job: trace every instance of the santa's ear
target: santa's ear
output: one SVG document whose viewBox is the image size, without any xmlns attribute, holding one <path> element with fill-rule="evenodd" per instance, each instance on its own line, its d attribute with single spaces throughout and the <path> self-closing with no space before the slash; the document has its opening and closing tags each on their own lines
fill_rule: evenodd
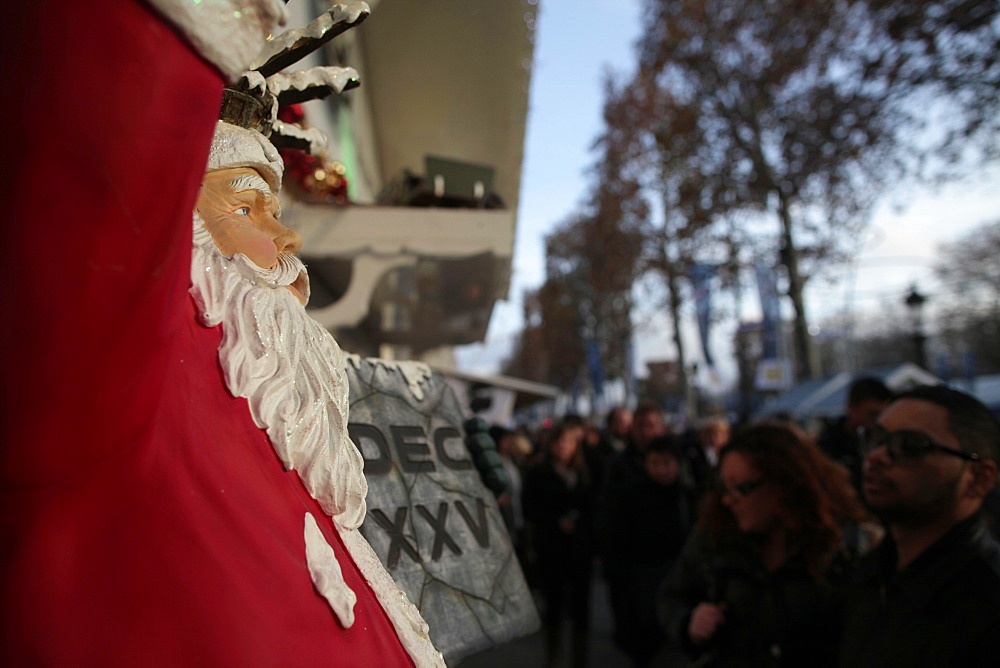
<svg viewBox="0 0 1000 668">
<path fill-rule="evenodd" d="M 971 467 L 973 478 L 968 488 L 968 492 L 982 498 L 988 495 L 995 488 L 997 481 L 997 463 L 992 460 L 984 460 L 972 463 Z"/>
</svg>

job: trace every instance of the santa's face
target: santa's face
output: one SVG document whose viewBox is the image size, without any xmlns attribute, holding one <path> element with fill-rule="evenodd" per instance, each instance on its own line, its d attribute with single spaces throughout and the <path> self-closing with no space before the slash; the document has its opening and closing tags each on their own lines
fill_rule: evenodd
<svg viewBox="0 0 1000 668">
<path fill-rule="evenodd" d="M 302 245 L 299 234 L 279 223 L 280 207 L 278 199 L 258 172 L 249 168 L 228 168 L 205 174 L 195 209 L 221 253 L 229 258 L 241 253 L 261 269 L 271 269 L 278 266 L 280 255 L 296 253 Z M 298 283 L 287 286 L 304 305 L 306 298 Z"/>
<path fill-rule="evenodd" d="M 283 242 L 281 225 L 264 215 L 256 221 L 249 215 L 254 207 L 262 207 L 267 214 L 268 202 L 239 196 L 246 191 L 266 188 L 266 184 L 243 180 L 254 170 L 233 170 L 228 174 L 210 172 L 193 219 L 191 290 L 197 304 L 199 321 L 207 327 L 222 326 L 219 359 L 228 390 L 235 396 L 246 398 L 256 424 L 265 428 L 277 455 L 287 469 L 296 471 L 311 494 L 341 527 L 356 528 L 364 521 L 367 488 L 360 451 L 351 442 L 347 432 L 348 390 L 342 353 L 333 337 L 305 311 L 300 294 L 308 294 L 308 281 L 302 262 L 287 250 L 297 247 L 298 235 L 293 246 Z M 201 214 L 211 216 L 211 225 Z M 270 269 L 257 265 L 275 264 Z"/>
</svg>

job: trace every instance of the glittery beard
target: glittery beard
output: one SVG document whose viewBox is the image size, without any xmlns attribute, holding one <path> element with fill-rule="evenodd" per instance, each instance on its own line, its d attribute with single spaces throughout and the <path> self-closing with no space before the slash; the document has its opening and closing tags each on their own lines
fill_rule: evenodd
<svg viewBox="0 0 1000 668">
<path fill-rule="evenodd" d="M 298 279 L 298 260 L 280 263 L 275 270 L 261 270 L 240 254 L 229 260 L 220 254 L 210 236 L 196 221 L 192 265 L 192 293 L 199 307 L 199 317 L 206 326 L 222 325 L 223 336 L 218 353 L 228 388 L 234 395 L 247 398 L 255 424 L 265 429 L 277 454 L 288 469 L 296 471 L 311 494 L 342 528 L 355 529 L 365 520 L 367 484 L 363 474 L 363 459 L 347 434 L 348 406 L 348 386 L 343 366 L 344 356 L 332 335 L 308 315 L 293 293 L 282 287 Z"/>
<path fill-rule="evenodd" d="M 278 257 L 278 263 L 273 269 L 264 269 L 256 265 L 246 256 L 242 254 L 237 254 L 230 258 L 242 277 L 257 286 L 275 289 L 293 285 L 300 290 L 307 301 L 310 291 L 307 271 L 299 258 L 291 254 L 281 253 Z"/>
</svg>

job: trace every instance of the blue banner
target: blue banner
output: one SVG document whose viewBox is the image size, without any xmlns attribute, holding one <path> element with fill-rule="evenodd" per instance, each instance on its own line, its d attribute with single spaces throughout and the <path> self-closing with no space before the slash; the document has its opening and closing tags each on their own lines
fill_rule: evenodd
<svg viewBox="0 0 1000 668">
<path fill-rule="evenodd" d="M 712 295 L 711 282 L 717 268 L 715 264 L 696 263 L 689 269 L 689 280 L 691 281 L 695 300 L 697 320 L 703 355 L 704 360 L 709 367 L 714 367 L 714 363 L 709 346 L 709 338 L 711 323 L 711 299 Z"/>
<path fill-rule="evenodd" d="M 952 368 L 950 356 L 944 353 L 938 353 L 935 358 L 935 366 L 937 374 L 945 384 L 950 383 L 952 379 Z"/>
<path fill-rule="evenodd" d="M 599 347 L 596 340 L 588 340 L 586 346 L 586 355 L 587 363 L 590 374 L 595 397 L 603 397 L 604 374 Z"/>
<path fill-rule="evenodd" d="M 971 351 L 966 351 L 963 355 L 963 366 L 966 379 L 970 385 L 970 387 L 974 384 L 977 373 L 977 362 L 976 355 Z"/>
<path fill-rule="evenodd" d="M 777 286 L 777 273 L 774 267 L 758 264 L 756 268 L 756 280 L 761 304 L 762 316 L 762 334 L 763 342 L 762 359 L 776 359 L 778 355 L 778 329 L 780 321 L 780 304 Z"/>
</svg>

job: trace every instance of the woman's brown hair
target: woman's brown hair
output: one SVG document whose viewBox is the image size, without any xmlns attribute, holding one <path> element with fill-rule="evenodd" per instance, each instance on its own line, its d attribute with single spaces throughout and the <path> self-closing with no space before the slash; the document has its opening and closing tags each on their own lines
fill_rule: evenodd
<svg viewBox="0 0 1000 668">
<path fill-rule="evenodd" d="M 801 429 L 789 423 L 770 421 L 755 424 L 739 431 L 720 453 L 720 464 L 728 454 L 736 452 L 746 456 L 758 473 L 778 490 L 781 505 L 785 509 L 790 551 L 801 555 L 814 578 L 822 578 L 841 544 L 845 525 L 865 520 L 866 514 L 851 483 L 847 469 L 828 458 Z M 733 515 L 722 503 L 722 495 L 713 489 L 705 496 L 696 529 L 714 545 L 740 533 Z"/>
</svg>

